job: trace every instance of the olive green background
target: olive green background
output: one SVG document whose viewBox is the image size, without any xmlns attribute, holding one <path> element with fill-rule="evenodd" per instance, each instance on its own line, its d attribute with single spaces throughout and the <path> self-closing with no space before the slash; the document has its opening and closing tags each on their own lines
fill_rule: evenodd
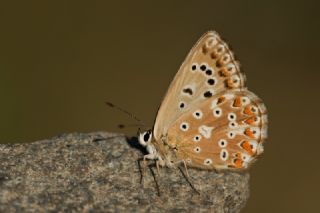
<svg viewBox="0 0 320 213">
<path fill-rule="evenodd" d="M 189 50 L 200 36 L 208 30 L 216 30 L 231 44 L 247 76 L 247 86 L 263 99 L 269 111 L 269 138 L 265 147 L 265 155 L 251 168 L 251 196 L 244 212 L 314 212 L 319 209 L 319 184 L 320 176 L 318 155 L 320 146 L 319 135 L 319 66 L 320 24 L 319 5 L 314 1 L 279 1 L 275 0 L 263 1 L 212 1 L 116 1 L 46 1 L 13 1 L 0 5 L 0 139 L 1 143 L 14 142 L 28 142 L 52 137 L 58 134 L 70 132 L 111 131 L 120 131 L 115 127 L 120 123 L 135 123 L 124 115 L 105 106 L 104 101 L 109 100 L 131 111 L 151 126 L 161 100 L 169 84 Z M 136 133 L 136 127 L 123 131 L 131 136 Z"/>
</svg>

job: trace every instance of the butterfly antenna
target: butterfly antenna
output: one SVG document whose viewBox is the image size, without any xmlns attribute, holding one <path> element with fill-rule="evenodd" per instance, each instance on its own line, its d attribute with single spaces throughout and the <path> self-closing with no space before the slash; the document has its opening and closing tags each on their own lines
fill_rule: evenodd
<svg viewBox="0 0 320 213">
<path fill-rule="evenodd" d="M 138 124 L 132 125 L 128 125 L 120 124 L 117 126 L 121 129 L 122 128 L 124 128 L 128 126 L 146 126 L 138 117 L 133 114 L 122 108 L 110 102 L 105 102 L 106 105 L 112 108 L 114 108 L 126 114 L 138 122 L 140 123 Z"/>
<path fill-rule="evenodd" d="M 141 124 L 118 124 L 118 128 L 121 129 L 127 128 L 130 127 L 140 127 L 145 125 Z"/>
</svg>

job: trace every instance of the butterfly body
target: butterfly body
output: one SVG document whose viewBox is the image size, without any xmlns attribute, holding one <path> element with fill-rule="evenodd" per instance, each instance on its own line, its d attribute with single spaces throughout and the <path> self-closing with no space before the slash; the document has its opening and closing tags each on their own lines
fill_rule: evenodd
<svg viewBox="0 0 320 213">
<path fill-rule="evenodd" d="M 263 143 L 267 136 L 267 114 L 266 109 L 262 101 L 245 87 L 245 76 L 240 70 L 239 64 L 235 59 L 227 44 L 214 32 L 205 33 L 192 49 L 173 80 L 163 101 L 158 112 L 153 130 L 149 130 L 139 135 L 139 142 L 146 147 L 149 154 L 144 159 L 153 159 L 161 166 L 173 167 L 182 162 L 191 167 L 206 169 L 246 169 L 263 151 Z"/>
</svg>

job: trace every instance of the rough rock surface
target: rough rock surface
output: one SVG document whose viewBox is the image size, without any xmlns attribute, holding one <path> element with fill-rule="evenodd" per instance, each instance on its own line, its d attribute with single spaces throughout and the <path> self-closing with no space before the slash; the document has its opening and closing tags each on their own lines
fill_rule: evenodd
<svg viewBox="0 0 320 213">
<path fill-rule="evenodd" d="M 61 135 L 52 139 L 40 141 L 28 144 L 0 144 L 0 212 L 219 212 L 239 212 L 244 205 L 249 195 L 249 174 L 245 173 L 205 171 L 189 169 L 190 181 L 200 193 L 193 189 L 179 169 L 162 168 L 158 176 L 155 167 L 145 168 L 142 183 L 140 181 L 142 173 L 137 160 L 143 156 L 143 150 L 138 144 L 136 138 L 128 139 L 122 135 L 101 132 L 85 134 L 77 133 Z"/>
</svg>

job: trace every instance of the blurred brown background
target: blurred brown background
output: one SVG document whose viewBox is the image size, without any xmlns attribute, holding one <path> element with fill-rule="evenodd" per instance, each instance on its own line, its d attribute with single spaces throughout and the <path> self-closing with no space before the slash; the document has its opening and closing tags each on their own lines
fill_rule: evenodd
<svg viewBox="0 0 320 213">
<path fill-rule="evenodd" d="M 121 1 L 110 3 L 106 1 L 17 1 L 0 5 L 0 118 L 0 142 L 29 142 L 54 136 L 64 132 L 117 131 L 116 124 L 133 122 L 125 116 L 104 106 L 104 100 L 110 100 L 129 110 L 151 125 L 161 100 L 170 82 L 189 50 L 199 37 L 207 30 L 216 30 L 231 44 L 237 55 L 247 76 L 248 87 L 264 100 L 269 110 L 270 130 L 264 156 L 251 168 L 251 197 L 244 212 L 314 212 L 319 210 L 320 172 L 318 167 L 320 142 L 317 133 L 319 129 L 319 48 L 320 28 L 319 4 L 311 1 L 279 1 L 275 0 L 263 1 L 210 1 Z M 137 129 L 127 129 L 125 133 L 133 135 Z"/>
</svg>

